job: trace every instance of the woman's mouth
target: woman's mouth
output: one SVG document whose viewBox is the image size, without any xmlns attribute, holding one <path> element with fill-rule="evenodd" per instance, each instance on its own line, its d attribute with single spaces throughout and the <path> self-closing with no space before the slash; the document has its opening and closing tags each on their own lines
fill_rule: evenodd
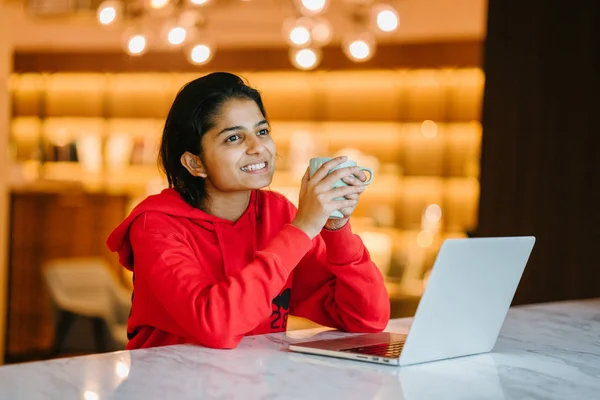
<svg viewBox="0 0 600 400">
<path fill-rule="evenodd" d="M 241 168 L 242 171 L 245 172 L 253 174 L 258 174 L 266 172 L 268 169 L 268 162 L 264 161 L 266 162 L 261 162 L 247 165 Z"/>
</svg>

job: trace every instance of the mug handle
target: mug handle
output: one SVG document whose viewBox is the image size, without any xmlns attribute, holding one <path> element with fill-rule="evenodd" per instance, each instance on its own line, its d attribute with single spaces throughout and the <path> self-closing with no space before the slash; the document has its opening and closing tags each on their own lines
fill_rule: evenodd
<svg viewBox="0 0 600 400">
<path fill-rule="evenodd" d="M 372 169 L 371 169 L 367 167 L 361 167 L 360 166 L 361 170 L 366 171 L 369 173 L 369 177 L 367 181 L 366 181 L 362 183 L 366 185 L 370 184 L 373 178 L 373 173 Z"/>
</svg>

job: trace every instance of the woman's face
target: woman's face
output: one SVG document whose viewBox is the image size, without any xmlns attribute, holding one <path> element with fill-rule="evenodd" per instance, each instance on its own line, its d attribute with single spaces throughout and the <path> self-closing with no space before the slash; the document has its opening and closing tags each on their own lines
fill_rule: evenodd
<svg viewBox="0 0 600 400">
<path fill-rule="evenodd" d="M 222 192 L 244 191 L 266 187 L 272 182 L 275 166 L 275 144 L 270 133 L 270 126 L 254 101 L 249 99 L 231 99 L 222 105 L 216 118 L 214 126 L 203 135 L 201 145 L 203 158 L 199 160 L 203 170 L 203 175 L 207 181 L 207 189 Z"/>
</svg>

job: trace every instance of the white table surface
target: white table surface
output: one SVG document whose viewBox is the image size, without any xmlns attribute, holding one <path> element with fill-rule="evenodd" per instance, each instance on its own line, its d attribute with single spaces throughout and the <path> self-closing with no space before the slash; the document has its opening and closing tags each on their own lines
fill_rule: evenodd
<svg viewBox="0 0 600 400">
<path fill-rule="evenodd" d="M 77 399 L 94 400 L 117 399 L 277 399 L 559 399 L 563 400 L 600 399 L 600 299 L 524 306 L 511 309 L 493 353 L 405 367 L 387 366 L 286 352 L 286 344 L 313 336 L 324 337 L 342 335 L 337 332 L 311 330 L 247 337 L 235 350 L 217 350 L 188 345 L 109 353 L 0 367 L 0 399 Z M 387 331 L 406 332 L 410 319 L 390 320 Z"/>
</svg>

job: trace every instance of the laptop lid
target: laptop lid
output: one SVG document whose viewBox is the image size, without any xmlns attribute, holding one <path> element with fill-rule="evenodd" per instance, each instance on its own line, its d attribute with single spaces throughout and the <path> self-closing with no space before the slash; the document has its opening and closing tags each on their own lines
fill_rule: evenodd
<svg viewBox="0 0 600 400">
<path fill-rule="evenodd" d="M 492 351 L 535 242 L 535 237 L 505 237 L 494 238 L 448 239 L 441 246 L 424 293 L 421 299 L 400 358 L 400 365 L 405 365 L 487 352 Z"/>
</svg>

